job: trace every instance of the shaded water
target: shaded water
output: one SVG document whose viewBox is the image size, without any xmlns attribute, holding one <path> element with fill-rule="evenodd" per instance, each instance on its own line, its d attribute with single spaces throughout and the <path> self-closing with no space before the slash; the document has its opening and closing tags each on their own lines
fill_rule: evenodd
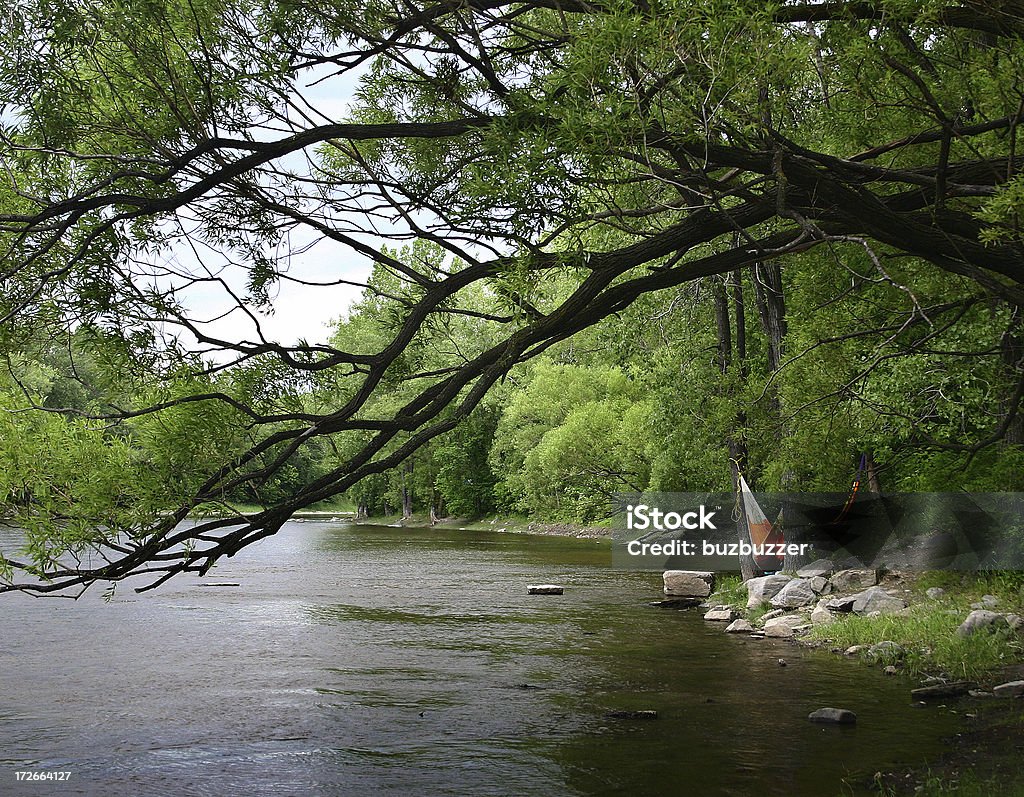
<svg viewBox="0 0 1024 797">
<path fill-rule="evenodd" d="M 121 587 L 110 604 L 91 594 L 77 601 L 0 596 L 0 794 L 177 795 L 611 795 L 615 794 L 830 795 L 841 793 L 843 779 L 927 759 L 954 728 L 953 716 L 910 706 L 909 683 L 837 657 L 778 641 L 737 638 L 702 620 L 699 612 L 649 608 L 644 602 L 659 597 L 659 574 L 611 571 L 608 543 L 487 533 L 308 523 L 290 523 L 278 534 L 217 567 L 207 579 L 181 578 L 140 597 Z M 808 712 L 825 705 L 852 708 L 860 717 L 856 727 L 819 727 L 806 721 Z M 72 771 L 70 783 L 18 784 L 13 772 L 24 769 Z M 657 721 L 624 721 L 605 718 L 614 709 L 657 709 Z M 565 596 L 527 596 L 527 583 L 565 584 Z M 3 533 L 0 548 L 11 548 L 11 532 Z M 202 587 L 236 581 L 240 587 Z"/>
</svg>

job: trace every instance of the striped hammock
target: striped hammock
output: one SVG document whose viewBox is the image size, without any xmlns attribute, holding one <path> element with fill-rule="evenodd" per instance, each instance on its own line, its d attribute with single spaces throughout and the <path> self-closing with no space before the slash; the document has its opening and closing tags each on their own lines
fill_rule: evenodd
<svg viewBox="0 0 1024 797">
<path fill-rule="evenodd" d="M 754 496 L 744 478 L 741 474 L 739 478 L 741 497 L 742 520 L 745 524 L 751 544 L 756 550 L 766 544 L 780 544 L 784 542 L 781 519 L 774 528 L 755 500 Z M 763 572 L 774 572 L 782 569 L 784 562 L 784 556 L 767 556 L 755 554 L 752 558 L 757 569 Z"/>
</svg>

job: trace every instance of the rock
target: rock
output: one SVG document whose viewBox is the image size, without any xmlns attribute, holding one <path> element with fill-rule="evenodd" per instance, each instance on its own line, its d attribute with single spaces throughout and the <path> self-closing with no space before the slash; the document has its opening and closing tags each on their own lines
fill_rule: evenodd
<svg viewBox="0 0 1024 797">
<path fill-rule="evenodd" d="M 854 645 L 849 647 L 844 651 L 844 655 L 850 656 L 857 655 L 869 648 L 869 646 L 861 644 L 862 645 Z"/>
<path fill-rule="evenodd" d="M 993 692 L 996 697 L 1007 698 L 1015 698 L 1024 697 L 1024 680 L 1017 680 L 998 685 L 994 687 Z"/>
<path fill-rule="evenodd" d="M 730 623 L 738 618 L 738 613 L 734 610 L 730 608 L 715 608 L 705 613 L 703 619 L 706 621 L 714 621 Z"/>
<path fill-rule="evenodd" d="M 748 620 L 740 618 L 735 620 L 725 629 L 727 633 L 746 633 L 753 632 L 754 628 Z"/>
<path fill-rule="evenodd" d="M 537 595 L 562 595 L 564 592 L 564 588 L 558 585 L 546 584 L 540 585 L 528 585 L 527 588 L 528 594 Z"/>
<path fill-rule="evenodd" d="M 820 559 L 798 569 L 795 574 L 800 578 L 829 577 L 834 571 L 834 566 L 832 562 L 826 559 Z"/>
<path fill-rule="evenodd" d="M 672 598 L 663 600 L 650 602 L 648 605 L 663 608 L 671 608 L 678 609 L 691 608 L 700 605 L 700 599 L 694 598 Z"/>
<path fill-rule="evenodd" d="M 825 625 L 834 622 L 835 618 L 832 612 L 825 606 L 825 602 L 821 601 L 811 613 L 810 618 L 812 625 L 818 626 Z"/>
<path fill-rule="evenodd" d="M 764 624 L 764 633 L 766 637 L 779 638 L 788 638 L 794 636 L 795 631 L 806 627 L 807 623 L 805 618 L 799 615 L 784 615 L 782 616 L 770 619 Z"/>
<path fill-rule="evenodd" d="M 774 609 L 767 612 L 761 617 L 761 623 L 762 625 L 769 620 L 787 614 L 783 609 Z"/>
<path fill-rule="evenodd" d="M 868 657 L 880 661 L 894 661 L 902 659 L 906 653 L 905 649 L 900 645 L 892 641 L 885 640 L 877 643 L 870 646 L 867 651 Z"/>
<path fill-rule="evenodd" d="M 831 591 L 831 586 L 827 578 L 823 576 L 815 576 L 808 579 L 811 589 L 818 594 L 823 594 Z"/>
<path fill-rule="evenodd" d="M 830 580 L 833 590 L 839 592 L 863 589 L 878 584 L 877 571 L 866 569 L 846 569 L 835 573 Z"/>
<path fill-rule="evenodd" d="M 817 596 L 812 588 L 810 580 L 806 579 L 793 579 L 784 585 L 771 601 L 772 606 L 778 608 L 796 608 L 808 605 L 816 600 Z"/>
<path fill-rule="evenodd" d="M 871 587 L 856 595 L 852 608 L 855 613 L 866 615 L 873 612 L 878 612 L 882 614 L 890 614 L 906 608 L 906 603 L 903 599 L 895 597 L 880 587 Z"/>
<path fill-rule="evenodd" d="M 883 670 L 884 674 L 891 676 L 897 675 L 899 671 L 897 667 L 893 665 L 887 665 Z"/>
<path fill-rule="evenodd" d="M 962 637 L 967 637 L 981 630 L 993 631 L 999 628 L 1008 626 L 1007 620 L 1003 615 L 984 609 L 979 609 L 971 612 L 964 621 L 957 629 L 956 633 Z"/>
<path fill-rule="evenodd" d="M 639 710 L 635 711 L 625 710 L 614 710 L 605 713 L 605 718 L 616 719 L 647 720 L 658 719 L 658 712 L 655 710 Z"/>
<path fill-rule="evenodd" d="M 664 593 L 669 596 L 704 598 L 708 597 L 714 589 L 715 577 L 713 573 L 705 571 L 668 570 L 663 573 Z"/>
<path fill-rule="evenodd" d="M 988 691 L 980 690 L 968 690 L 968 695 L 973 698 L 980 699 L 984 699 L 991 698 L 995 697 L 994 693 Z"/>
<path fill-rule="evenodd" d="M 855 724 L 857 720 L 857 716 L 854 712 L 844 709 L 826 707 L 817 710 L 808 715 L 808 720 L 819 723 L 834 724 Z"/>
<path fill-rule="evenodd" d="M 935 600 L 943 597 L 946 593 L 944 589 L 939 587 L 933 587 L 926 590 L 926 596 L 930 599 Z"/>
<path fill-rule="evenodd" d="M 749 579 L 746 583 L 748 594 L 748 608 L 755 608 L 769 601 L 791 580 L 789 576 L 778 574 Z"/>
<path fill-rule="evenodd" d="M 928 685 L 911 690 L 911 698 L 919 700 L 935 699 L 953 697 L 958 697 L 967 694 L 974 685 L 966 681 L 952 682 Z"/>
<path fill-rule="evenodd" d="M 996 596 L 987 594 L 982 596 L 981 603 L 988 607 L 996 607 L 999 603 L 999 598 Z"/>
<path fill-rule="evenodd" d="M 1014 613 L 1009 613 L 1003 615 L 1011 631 L 1018 634 L 1024 634 L 1024 617 Z"/>
<path fill-rule="evenodd" d="M 857 595 L 831 599 L 825 605 L 826 608 L 834 612 L 848 613 L 853 610 L 853 606 L 856 600 Z"/>
</svg>

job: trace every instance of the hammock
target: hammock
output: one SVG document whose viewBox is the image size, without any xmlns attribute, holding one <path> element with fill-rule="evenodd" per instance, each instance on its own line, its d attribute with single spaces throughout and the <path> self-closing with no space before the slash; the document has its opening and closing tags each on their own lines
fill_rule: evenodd
<svg viewBox="0 0 1024 797">
<path fill-rule="evenodd" d="M 757 503 L 745 479 L 740 475 L 739 477 L 742 519 L 746 526 L 748 535 L 755 552 L 752 558 L 755 565 L 761 572 L 774 572 L 783 568 L 784 556 L 768 555 L 760 555 L 755 553 L 765 545 L 778 545 L 784 542 L 781 522 L 777 522 L 774 527 Z"/>
</svg>

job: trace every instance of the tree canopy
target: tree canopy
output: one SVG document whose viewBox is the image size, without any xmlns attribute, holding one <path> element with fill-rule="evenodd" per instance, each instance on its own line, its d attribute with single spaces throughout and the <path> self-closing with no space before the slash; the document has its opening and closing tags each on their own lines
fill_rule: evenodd
<svg viewBox="0 0 1024 797">
<path fill-rule="evenodd" d="M 1024 385 L 1022 203 L 1018 128 L 1024 117 L 1024 11 L 1015 2 L 695 0 L 687 3 L 565 0 L 357 3 L 157 0 L 21 1 L 5 8 L 0 63 L 1 345 L 8 363 L 2 387 L 6 500 L 30 539 L 24 554 L 5 553 L 3 589 L 57 591 L 149 573 L 152 586 L 179 572 L 200 572 L 278 529 L 294 511 L 347 491 L 367 502 L 387 495 L 396 473 L 412 483 L 416 463 L 456 512 L 516 508 L 594 517 L 596 500 L 611 489 L 720 487 L 738 466 L 754 470 L 765 485 L 835 486 L 855 451 L 868 451 L 900 487 L 975 486 L 1002 490 L 1020 485 Z M 303 281 L 302 256 L 314 243 L 338 262 L 321 289 L 339 292 L 339 322 L 330 341 L 282 341 L 263 334 L 253 309 L 272 309 L 278 285 Z M 197 307 L 197 294 L 217 294 L 219 311 L 250 320 L 248 331 L 230 339 Z M 208 518 L 200 511 L 253 495 L 264 508 Z M 343 313 L 353 287 L 362 298 Z"/>
</svg>

